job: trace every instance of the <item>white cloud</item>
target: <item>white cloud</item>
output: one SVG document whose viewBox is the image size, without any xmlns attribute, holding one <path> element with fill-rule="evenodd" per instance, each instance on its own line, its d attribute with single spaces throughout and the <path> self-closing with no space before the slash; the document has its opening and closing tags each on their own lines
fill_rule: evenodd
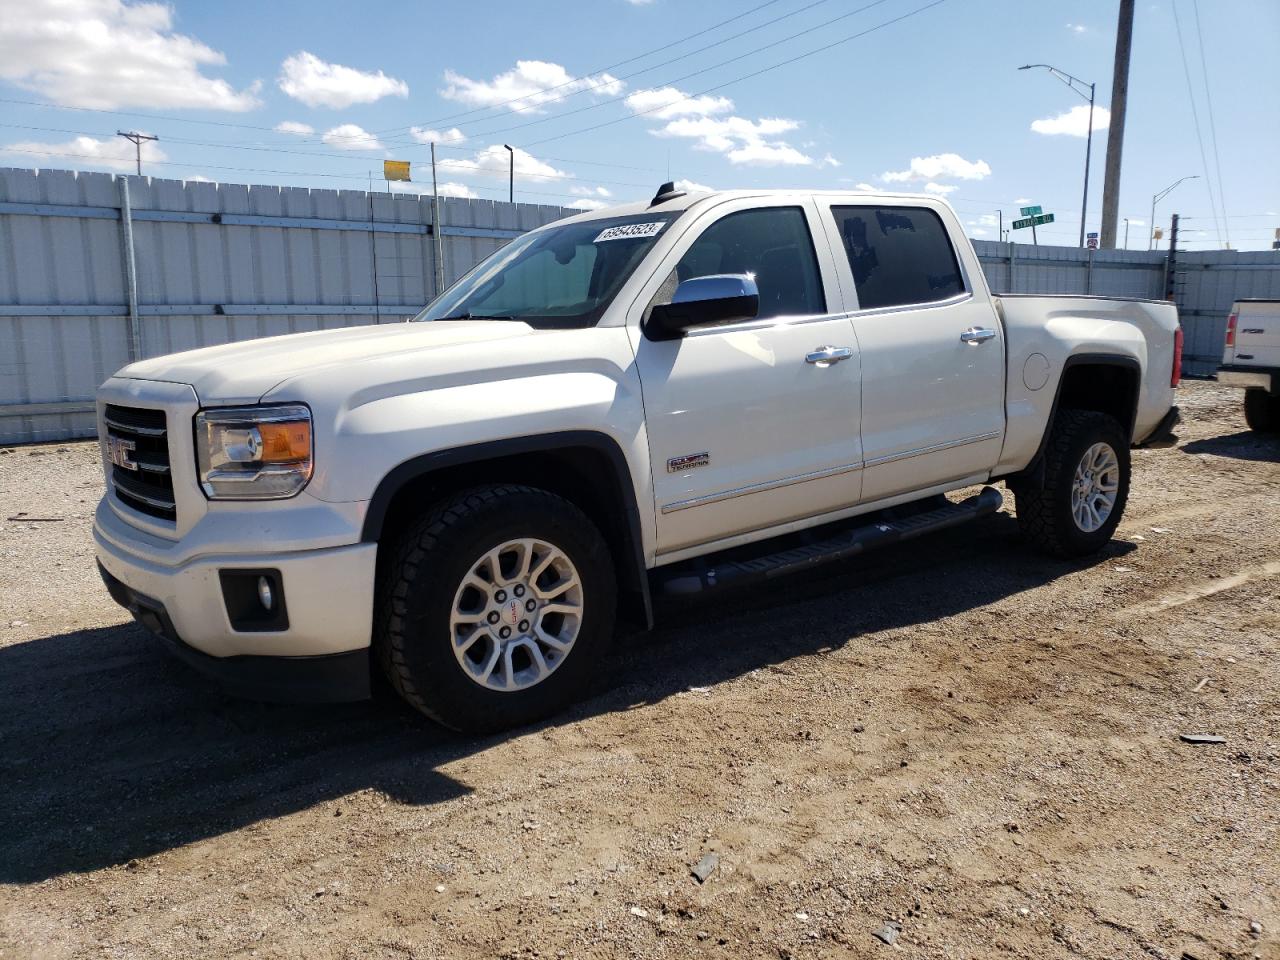
<svg viewBox="0 0 1280 960">
<path fill-rule="evenodd" d="M 1066 135 L 1084 138 L 1088 131 L 1089 106 L 1080 103 L 1067 111 L 1052 117 L 1038 119 L 1032 122 L 1031 129 L 1035 132 L 1046 135 Z M 1109 126 L 1110 111 L 1103 107 L 1094 107 L 1093 130 L 1105 129 Z"/>
<path fill-rule="evenodd" d="M 433 142 L 438 143 L 444 143 L 448 142 L 459 143 L 466 141 L 468 137 L 457 127 L 442 131 L 417 127 L 410 127 L 410 134 L 414 140 L 420 143 L 428 144 Z"/>
<path fill-rule="evenodd" d="M 282 121 L 275 126 L 274 131 L 301 136 L 309 136 L 315 134 L 315 129 L 309 125 L 301 122 L 293 121 Z"/>
<path fill-rule="evenodd" d="M 818 163 L 819 166 L 825 166 L 835 168 L 842 166 L 842 163 L 831 154 L 827 153 Z"/>
<path fill-rule="evenodd" d="M 608 202 L 589 198 L 582 198 L 564 205 L 570 209 L 575 209 L 587 211 L 601 209 L 609 206 Z"/>
<path fill-rule="evenodd" d="M 470 187 L 462 183 L 450 181 L 438 184 L 438 192 L 440 196 L 449 197 L 472 199 L 478 198 L 478 194 Z"/>
<path fill-rule="evenodd" d="M 954 185 L 946 185 L 930 181 L 923 186 L 923 192 L 937 196 L 945 197 L 959 188 Z"/>
<path fill-rule="evenodd" d="M 653 0 L 627 0 L 628 3 L 635 6 L 642 6 L 647 5 L 653 2 Z"/>
<path fill-rule="evenodd" d="M 576 196 L 603 198 L 608 198 L 612 197 L 612 192 L 606 188 L 601 186 L 592 187 L 576 186 L 570 186 L 570 193 Z"/>
<path fill-rule="evenodd" d="M 337 149 L 354 151 L 359 150 L 382 150 L 383 148 L 377 137 L 355 124 L 347 123 L 333 127 L 323 134 L 323 142 Z"/>
<path fill-rule="evenodd" d="M 980 228 L 973 228 L 970 232 L 973 236 L 978 237 L 987 236 L 990 231 Z"/>
<path fill-rule="evenodd" d="M 1129 218 L 1129 222 L 1131 226 L 1146 226 L 1146 221 L 1142 219 Z"/>
<path fill-rule="evenodd" d="M 258 83 L 238 92 L 225 81 L 202 75 L 202 68 L 226 64 L 226 56 L 192 37 L 172 32 L 172 7 L 161 3 L 124 3 L 119 0 L 25 0 L 20 4 L 8 4 L 0 20 L 0 78 L 63 105 L 109 110 L 133 106 L 245 111 L 259 107 Z"/>
<path fill-rule="evenodd" d="M 1089 29 L 1085 24 L 1066 23 L 1066 28 L 1077 35 L 1086 33 Z"/>
<path fill-rule="evenodd" d="M 450 70 L 445 71 L 445 87 L 438 92 L 442 97 L 479 107 L 504 106 L 515 112 L 539 112 L 542 104 L 582 90 L 589 90 L 598 95 L 617 96 L 625 86 L 621 81 L 605 72 L 595 77 L 574 78 L 559 64 L 536 60 L 519 60 L 511 70 L 498 74 L 488 81 L 471 79 Z"/>
<path fill-rule="evenodd" d="M 863 192 L 877 192 L 878 188 L 869 183 L 864 182 L 860 182 L 855 185 L 854 189 Z"/>
<path fill-rule="evenodd" d="M 704 117 L 685 117 L 672 120 L 663 127 L 650 132 L 657 136 L 695 139 L 695 148 L 724 154 L 731 163 L 741 165 L 813 165 L 813 159 L 784 141 L 776 139 L 778 135 L 796 129 L 799 125 L 797 121 L 781 118 L 763 118 L 757 121 L 735 116 L 718 118 Z"/>
<path fill-rule="evenodd" d="M 674 183 L 676 190 L 688 193 L 703 192 L 713 192 L 715 188 L 693 181 L 686 179 L 677 179 Z"/>
<path fill-rule="evenodd" d="M 59 143 L 27 141 L 10 144 L 0 147 L 0 152 L 15 152 L 46 160 L 34 159 L 32 165 L 45 166 L 69 166 L 73 167 L 96 166 L 127 172 L 135 172 L 136 157 L 134 144 L 121 137 L 98 139 L 87 136 L 78 136 L 71 140 Z M 152 141 L 144 141 L 141 145 L 141 156 L 143 163 L 165 161 L 168 155 Z"/>
<path fill-rule="evenodd" d="M 905 182 L 937 180 L 942 178 L 951 179 L 980 180 L 990 175 L 992 171 L 989 165 L 983 160 L 969 161 L 954 153 L 947 153 L 924 157 L 913 157 L 908 170 L 893 172 L 887 172 L 881 175 L 881 179 L 887 182 Z"/>
<path fill-rule="evenodd" d="M 975 220 L 969 220 L 967 224 L 974 226 L 995 227 L 999 225 L 999 220 L 996 214 L 983 214 Z"/>
<path fill-rule="evenodd" d="M 1032 203 L 1032 198 L 1021 197 L 1023 198 L 1017 198 L 1014 202 L 1020 205 L 1028 205 Z"/>
<path fill-rule="evenodd" d="M 476 153 L 472 158 L 466 159 L 447 158 L 437 163 L 439 169 L 459 175 L 474 175 L 508 177 L 511 162 L 508 152 L 501 144 L 492 144 Z M 545 182 L 566 178 L 569 174 L 539 160 L 520 148 L 514 148 L 514 167 L 516 179 L 524 181 Z"/>
<path fill-rule="evenodd" d="M 211 183 L 215 181 L 208 177 L 197 174 L 184 176 L 184 181 L 189 183 L 193 182 L 200 183 Z"/>
<path fill-rule="evenodd" d="M 324 61 L 307 51 L 302 51 L 285 59 L 281 66 L 281 73 L 277 80 L 279 88 L 287 95 L 311 107 L 326 107 L 334 109 L 343 109 L 357 103 L 371 103 L 387 96 L 408 97 L 409 86 L 402 81 L 388 76 L 380 70 L 374 73 Z"/>
<path fill-rule="evenodd" d="M 638 90 L 626 97 L 625 103 L 635 114 L 643 114 L 664 120 L 685 116 L 707 116 L 731 111 L 735 105 L 730 98 L 706 95 L 688 97 L 681 91 L 672 87 L 663 88 Z"/>
</svg>

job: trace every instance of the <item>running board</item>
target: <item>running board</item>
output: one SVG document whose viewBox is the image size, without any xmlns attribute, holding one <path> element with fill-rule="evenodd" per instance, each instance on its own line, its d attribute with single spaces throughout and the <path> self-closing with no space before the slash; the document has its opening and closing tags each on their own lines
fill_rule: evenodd
<svg viewBox="0 0 1280 960">
<path fill-rule="evenodd" d="M 759 556 L 717 562 L 710 558 L 699 558 L 687 564 L 677 564 L 654 571 L 657 588 L 667 595 L 688 595 L 702 593 L 720 587 L 770 579 L 802 570 L 815 565 L 845 558 L 944 529 L 997 512 L 1003 504 L 1003 495 L 993 487 L 985 487 L 979 494 L 959 503 L 952 503 L 899 519 L 883 519 L 839 531 L 827 537 Z"/>
</svg>

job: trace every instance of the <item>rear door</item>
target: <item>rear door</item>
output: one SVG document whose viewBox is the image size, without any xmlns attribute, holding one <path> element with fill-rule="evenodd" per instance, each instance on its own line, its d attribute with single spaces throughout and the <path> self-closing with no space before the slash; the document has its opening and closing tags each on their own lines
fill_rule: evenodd
<svg viewBox="0 0 1280 960">
<path fill-rule="evenodd" d="M 663 260 L 627 317 L 641 380 L 652 464 L 660 563 L 682 550 L 732 538 L 749 539 L 770 527 L 814 517 L 857 503 L 860 496 L 859 363 L 854 336 L 835 280 L 832 255 L 812 201 L 802 196 L 733 199 L 705 210 Z M 743 323 L 691 330 L 681 340 L 651 341 L 642 334 L 641 320 L 651 304 L 668 302 L 679 280 L 724 273 L 754 273 L 760 294 L 759 316 Z"/>
<path fill-rule="evenodd" d="M 985 474 L 998 462 L 1004 432 L 1005 337 L 978 265 L 953 216 L 941 204 L 855 198 L 821 202 L 824 219 L 846 294 L 846 301 L 857 306 L 852 318 L 862 360 L 863 501 L 872 501 Z"/>
</svg>

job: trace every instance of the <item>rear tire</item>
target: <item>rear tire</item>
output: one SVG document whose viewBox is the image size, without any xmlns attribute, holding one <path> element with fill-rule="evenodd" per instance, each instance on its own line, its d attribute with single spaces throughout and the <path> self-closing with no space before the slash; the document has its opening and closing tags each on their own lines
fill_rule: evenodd
<svg viewBox="0 0 1280 960">
<path fill-rule="evenodd" d="M 1037 489 L 1026 485 L 1015 490 L 1017 518 L 1023 535 L 1040 550 L 1059 557 L 1078 557 L 1095 553 L 1110 540 L 1123 515 L 1130 483 L 1130 449 L 1122 427 L 1115 418 L 1100 412 L 1068 409 L 1057 413 L 1044 454 L 1044 484 Z"/>
<path fill-rule="evenodd" d="M 440 724 L 467 733 L 491 732 L 527 724 L 554 714 L 584 695 L 606 658 L 613 632 L 616 594 L 613 564 L 606 542 L 591 521 L 573 504 L 548 492 L 522 486 L 496 485 L 466 490 L 432 507 L 405 533 L 381 583 L 374 652 L 392 686 L 407 703 Z"/>
<path fill-rule="evenodd" d="M 1245 390 L 1244 409 L 1246 422 L 1253 431 L 1267 433 L 1280 431 L 1280 395 L 1272 395 L 1260 388 L 1250 388 Z"/>
</svg>

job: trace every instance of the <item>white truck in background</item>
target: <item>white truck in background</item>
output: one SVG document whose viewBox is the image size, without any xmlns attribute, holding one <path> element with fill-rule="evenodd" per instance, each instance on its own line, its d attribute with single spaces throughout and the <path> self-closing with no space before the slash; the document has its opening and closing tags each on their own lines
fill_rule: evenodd
<svg viewBox="0 0 1280 960">
<path fill-rule="evenodd" d="M 1257 432 L 1280 432 L 1280 300 L 1256 299 L 1242 299 L 1235 302 L 1228 317 L 1223 359 L 1217 378 L 1221 384 L 1245 388 L 1244 409 L 1248 427 Z"/>
<path fill-rule="evenodd" d="M 1132 445 L 1171 443 L 1182 335 L 1171 303 L 1081 296 L 993 296 L 955 212 L 936 197 L 817 191 L 743 191 L 685 194 L 665 183 L 651 202 L 586 213 L 529 232 L 490 256 L 407 323 L 313 332 L 219 346 L 132 363 L 100 387 L 98 413 L 107 488 L 93 528 L 102 575 L 112 595 L 183 657 L 242 693 L 278 699 L 351 699 L 367 696 L 375 669 L 415 708 L 457 730 L 492 730 L 534 721 L 578 698 L 601 669 L 618 614 L 648 625 L 653 592 L 692 593 L 760 581 L 995 512 L 1003 498 L 993 486 L 957 504 L 944 493 L 1000 480 L 1016 495 L 1018 522 L 1033 544 L 1062 557 L 1088 555 L 1109 541 L 1126 506 Z"/>
</svg>

